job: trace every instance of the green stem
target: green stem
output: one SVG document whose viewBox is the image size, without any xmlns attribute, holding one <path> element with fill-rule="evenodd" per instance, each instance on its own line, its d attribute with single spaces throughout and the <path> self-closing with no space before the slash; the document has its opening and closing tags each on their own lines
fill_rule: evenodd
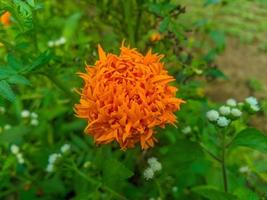
<svg viewBox="0 0 267 200">
<path fill-rule="evenodd" d="M 44 75 L 50 80 L 60 89 L 69 97 L 75 102 L 77 101 L 77 99 L 75 95 L 73 95 L 75 94 L 71 92 L 69 87 L 68 87 L 60 81 L 57 77 L 47 73 L 44 73 L 46 74 L 42 74 Z"/>
<path fill-rule="evenodd" d="M 160 197 L 162 200 L 164 199 L 164 194 L 160 185 L 158 181 L 156 179 L 155 181 L 156 185 L 158 189 Z"/>
<path fill-rule="evenodd" d="M 228 192 L 228 183 L 227 179 L 226 166 L 225 149 L 226 151 L 225 137 L 225 133 L 223 133 L 222 136 L 222 157 L 221 159 L 222 163 L 221 161 L 222 168 L 222 172 L 224 187 L 224 191 L 227 192 Z"/>
<path fill-rule="evenodd" d="M 67 166 L 70 168 L 75 172 L 81 177 L 83 178 L 90 183 L 94 185 L 99 185 L 97 186 L 108 192 L 118 199 L 127 200 L 127 198 L 123 196 L 109 187 L 104 185 L 100 182 L 94 179 L 93 179 L 85 174 L 76 167 L 74 163 L 70 166 Z"/>
<path fill-rule="evenodd" d="M 219 158 L 205 147 L 201 142 L 200 145 L 204 151 L 206 151 L 210 156 L 216 160 L 221 163 L 223 161 Z"/>
<path fill-rule="evenodd" d="M 139 38 L 138 39 L 139 34 L 140 24 L 141 22 L 143 9 L 142 8 L 142 2 L 143 4 L 142 0 L 139 0 L 137 1 L 138 11 L 136 20 L 135 33 L 134 37 L 135 41 L 135 45 L 137 45 L 137 42 Z"/>
</svg>

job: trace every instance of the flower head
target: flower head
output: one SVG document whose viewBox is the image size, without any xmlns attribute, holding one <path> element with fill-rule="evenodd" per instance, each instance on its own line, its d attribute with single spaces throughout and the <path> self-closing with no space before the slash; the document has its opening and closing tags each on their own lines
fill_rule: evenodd
<svg viewBox="0 0 267 200">
<path fill-rule="evenodd" d="M 148 180 L 153 178 L 154 176 L 154 170 L 150 168 L 148 168 L 144 170 L 143 174 L 145 179 Z"/>
<path fill-rule="evenodd" d="M 211 110 L 206 113 L 206 117 L 207 117 L 209 121 L 216 121 L 219 117 L 219 113 L 215 110 Z"/>
<path fill-rule="evenodd" d="M 6 11 L 8 12 L 5 12 L 5 13 L 1 15 L 0 20 L 1 23 L 6 26 L 11 24 L 10 18 L 11 16 L 10 12 Z"/>
<path fill-rule="evenodd" d="M 235 107 L 237 104 L 236 100 L 232 98 L 231 98 L 227 100 L 226 103 L 228 106 Z"/>
<path fill-rule="evenodd" d="M 166 124 L 175 124 L 176 118 L 173 112 L 180 110 L 180 104 L 185 102 L 182 99 L 176 98 L 176 94 L 177 88 L 168 84 L 175 80 L 165 69 L 163 63 L 159 60 L 163 57 L 149 51 L 145 56 L 133 49 L 127 48 L 122 44 L 120 55 L 106 54 L 100 46 L 98 46 L 99 58 L 94 67 L 87 66 L 86 73 L 79 73 L 84 80 L 85 84 L 83 90 L 82 88 L 80 103 L 75 105 L 75 110 L 78 117 L 88 120 L 88 125 L 85 129 L 85 132 L 93 136 L 97 144 L 105 144 L 116 140 L 123 150 L 133 146 L 139 141 L 143 150 L 153 146 L 156 140 L 154 136 L 154 127 L 158 126 L 162 127 Z"/>
<path fill-rule="evenodd" d="M 151 42 L 156 42 L 162 39 L 162 37 L 160 33 L 156 32 L 155 32 L 151 34 L 150 39 Z"/>
<path fill-rule="evenodd" d="M 219 109 L 219 110 L 221 114 L 227 116 L 225 115 L 229 115 L 231 111 L 230 108 L 231 107 L 225 106 L 221 106 Z"/>
<path fill-rule="evenodd" d="M 230 121 L 230 120 L 225 117 L 222 116 L 218 118 L 217 122 L 218 126 L 223 127 L 225 127 L 229 125 Z"/>
</svg>

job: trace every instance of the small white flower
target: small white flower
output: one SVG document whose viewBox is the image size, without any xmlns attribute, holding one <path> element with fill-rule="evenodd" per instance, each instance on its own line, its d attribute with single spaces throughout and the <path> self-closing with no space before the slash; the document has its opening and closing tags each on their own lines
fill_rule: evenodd
<svg viewBox="0 0 267 200">
<path fill-rule="evenodd" d="M 63 154 L 69 151 L 70 147 L 70 144 L 65 144 L 60 148 L 62 149 L 60 149 Z"/>
<path fill-rule="evenodd" d="M 160 162 L 156 162 L 151 165 L 150 166 L 151 168 L 154 172 L 159 171 L 162 169 L 162 166 Z"/>
<path fill-rule="evenodd" d="M 64 37 L 62 37 L 58 39 L 58 41 L 61 45 L 66 43 L 66 38 Z"/>
<path fill-rule="evenodd" d="M 11 129 L 11 125 L 7 124 L 4 126 L 4 130 L 8 130 Z"/>
<path fill-rule="evenodd" d="M 17 153 L 19 154 L 16 154 L 18 162 L 21 164 L 25 163 L 24 162 L 24 159 L 22 153 Z"/>
<path fill-rule="evenodd" d="M 38 126 L 39 122 L 37 119 L 32 119 L 30 123 L 32 126 Z"/>
<path fill-rule="evenodd" d="M 54 165 L 52 164 L 48 164 L 46 170 L 46 171 L 50 173 L 54 171 Z"/>
<path fill-rule="evenodd" d="M 225 117 L 222 116 L 218 118 L 217 122 L 218 126 L 223 127 L 225 127 L 229 125 L 230 121 L 231 120 L 229 120 Z"/>
<path fill-rule="evenodd" d="M 211 110 L 206 113 L 206 117 L 207 117 L 209 121 L 217 121 L 217 120 L 219 117 L 219 113 L 215 110 Z"/>
<path fill-rule="evenodd" d="M 21 113 L 21 117 L 24 118 L 28 118 L 30 116 L 30 112 L 27 110 L 23 110 Z"/>
<path fill-rule="evenodd" d="M 49 41 L 48 43 L 48 47 L 53 47 L 55 44 L 55 42 L 53 41 Z"/>
<path fill-rule="evenodd" d="M 174 193 L 178 191 L 178 187 L 174 186 L 173 188 L 172 186 L 172 190 Z"/>
<path fill-rule="evenodd" d="M 19 153 L 19 147 L 17 145 L 13 144 L 12 144 L 10 149 L 12 153 L 16 155 L 17 154 Z"/>
<path fill-rule="evenodd" d="M 153 178 L 154 177 L 154 173 L 153 169 L 149 168 L 145 169 L 143 174 L 145 179 L 148 180 Z"/>
<path fill-rule="evenodd" d="M 50 155 L 48 159 L 49 163 L 52 164 L 56 162 L 59 157 L 61 157 L 61 155 L 57 153 L 54 153 Z"/>
<path fill-rule="evenodd" d="M 191 133 L 191 131 L 192 131 L 190 126 L 188 126 L 182 129 L 182 133 L 187 134 Z"/>
<path fill-rule="evenodd" d="M 158 162 L 157 158 L 153 157 L 150 157 L 147 161 L 149 165 L 152 165 L 153 163 Z"/>
<path fill-rule="evenodd" d="M 245 100 L 245 102 L 251 105 L 258 105 L 258 102 L 256 98 L 251 96 L 249 98 L 248 96 Z"/>
<path fill-rule="evenodd" d="M 229 115 L 231 110 L 230 111 L 230 107 L 226 106 L 221 106 L 219 109 L 219 111 L 221 114 L 226 116 Z"/>
<path fill-rule="evenodd" d="M 237 104 L 236 100 L 232 98 L 231 98 L 227 100 L 226 103 L 228 106 L 235 107 Z"/>
<path fill-rule="evenodd" d="M 250 171 L 249 167 L 247 166 L 243 166 L 239 168 L 239 172 L 242 173 L 246 173 Z"/>
<path fill-rule="evenodd" d="M 0 107 L 0 114 L 4 114 L 6 110 L 5 107 L 1 106 Z"/>
<path fill-rule="evenodd" d="M 31 118 L 36 119 L 38 118 L 38 114 L 34 112 L 31 113 Z"/>
<path fill-rule="evenodd" d="M 239 109 L 235 108 L 234 107 L 231 111 L 231 114 L 235 117 L 239 117 L 243 114 L 242 113 Z"/>
<path fill-rule="evenodd" d="M 260 109 L 261 108 L 257 105 L 250 105 L 250 107 L 253 111 L 258 112 Z"/>
</svg>

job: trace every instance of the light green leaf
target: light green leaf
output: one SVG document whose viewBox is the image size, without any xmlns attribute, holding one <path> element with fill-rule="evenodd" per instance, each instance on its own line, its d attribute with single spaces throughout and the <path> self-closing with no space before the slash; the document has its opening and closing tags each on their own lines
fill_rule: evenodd
<svg viewBox="0 0 267 200">
<path fill-rule="evenodd" d="M 11 76 L 9 79 L 8 77 L 8 82 L 12 84 L 15 84 L 28 85 L 30 84 L 29 80 L 24 77 L 20 75 L 15 75 Z"/>
<path fill-rule="evenodd" d="M 237 197 L 231 194 L 220 191 L 217 189 L 211 186 L 198 186 L 193 188 L 192 187 L 192 191 L 200 195 L 201 196 L 206 198 L 210 200 L 237 200 Z"/>
<path fill-rule="evenodd" d="M 260 131 L 254 128 L 248 128 L 244 130 L 243 130 L 237 134 L 237 135 L 233 140 L 230 147 L 233 148 L 238 146 L 242 146 L 251 148 L 262 152 L 267 153 L 267 136 L 265 135 Z"/>
<path fill-rule="evenodd" d="M 75 13 L 69 17 L 66 21 L 65 26 L 63 31 L 63 35 L 67 38 L 67 40 L 71 38 L 75 32 L 78 25 L 80 19 L 82 15 L 79 11 L 78 13 Z"/>
<path fill-rule="evenodd" d="M 8 82 L 4 80 L 0 81 L 0 95 L 4 98 L 12 102 L 15 100 L 15 95 L 10 86 Z"/>
</svg>

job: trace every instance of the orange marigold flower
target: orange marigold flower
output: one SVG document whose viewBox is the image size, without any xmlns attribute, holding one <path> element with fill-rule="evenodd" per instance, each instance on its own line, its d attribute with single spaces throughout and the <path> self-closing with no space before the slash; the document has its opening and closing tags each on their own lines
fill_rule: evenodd
<svg viewBox="0 0 267 200">
<path fill-rule="evenodd" d="M 160 33 L 156 32 L 154 32 L 150 37 L 150 41 L 152 42 L 156 42 L 162 39 L 162 37 Z"/>
<path fill-rule="evenodd" d="M 86 73 L 79 73 L 80 77 L 83 78 L 85 84 L 81 92 L 80 103 L 75 105 L 75 111 L 78 117 L 88 120 L 88 125 L 85 129 L 86 133 L 92 135 L 97 144 L 105 144 L 113 141 L 117 141 L 123 150 L 133 146 L 139 141 L 143 150 L 154 146 L 154 142 L 157 141 L 154 136 L 154 127 L 158 126 L 163 127 L 167 124 L 175 124 L 176 118 L 173 112 L 180 109 L 180 104 L 184 102 L 182 99 L 176 98 L 176 94 L 177 88 L 168 84 L 175 80 L 164 68 L 164 64 L 159 60 L 164 56 L 155 54 L 150 51 L 145 55 L 141 54 L 134 49 L 127 48 L 122 44 L 120 55 L 111 54 L 111 53 L 106 54 L 99 44 L 98 49 L 99 59 L 94 66 L 86 66 Z"/>
<path fill-rule="evenodd" d="M 6 11 L 8 12 L 5 12 L 5 13 L 1 15 L 0 20 L 3 25 L 10 25 L 11 24 L 11 20 L 10 19 L 11 15 L 10 12 Z"/>
</svg>

